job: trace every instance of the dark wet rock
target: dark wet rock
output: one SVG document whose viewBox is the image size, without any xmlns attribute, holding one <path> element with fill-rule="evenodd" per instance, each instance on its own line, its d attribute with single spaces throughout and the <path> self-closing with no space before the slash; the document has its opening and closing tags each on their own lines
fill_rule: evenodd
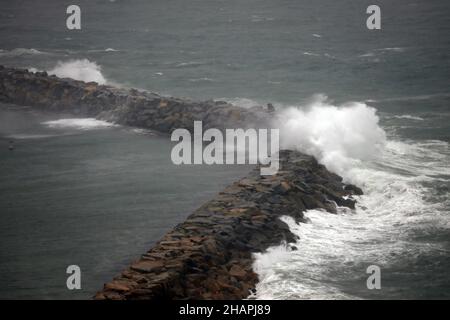
<svg viewBox="0 0 450 320">
<path fill-rule="evenodd" d="M 258 278 L 252 268 L 254 252 L 263 252 L 271 246 L 287 242 L 291 251 L 301 250 L 295 242 L 299 239 L 279 217 L 291 216 L 298 222 L 305 222 L 303 212 L 307 209 L 320 209 L 335 213 L 336 205 L 354 207 L 354 201 L 351 197 L 354 192 L 352 187 L 347 191 L 340 177 L 329 172 L 313 158 L 294 151 L 281 151 L 280 156 L 281 169 L 277 175 L 266 177 L 260 176 L 258 167 L 244 178 L 226 188 L 213 199 L 199 208 L 182 223 L 169 232 L 139 260 L 133 263 L 110 283 L 105 284 L 104 288 L 96 294 L 95 299 L 244 299 L 254 292 Z"/>
<path fill-rule="evenodd" d="M 307 209 L 318 209 L 336 213 L 336 206 L 355 207 L 355 201 L 351 196 L 362 194 L 362 190 L 356 186 L 343 184 L 341 177 L 329 171 L 312 157 L 297 152 L 284 150 L 280 152 L 280 170 L 275 176 L 261 176 L 259 168 L 255 168 L 244 178 L 226 188 L 213 199 L 196 210 L 182 223 L 176 226 L 148 251 L 124 270 L 95 295 L 96 299 L 118 300 L 165 299 L 242 299 L 254 292 L 258 278 L 252 268 L 253 254 L 284 242 L 291 245 L 291 250 L 296 250 L 297 246 L 292 245 L 299 239 L 279 217 L 290 216 L 298 222 L 307 222 L 303 214 Z M 260 107 L 245 109 L 234 106 L 222 101 L 195 102 L 188 99 L 180 99 L 132 89 L 122 89 L 68 79 L 62 79 L 42 73 L 35 73 L 0 66 L 0 101 L 51 111 L 91 117 L 126 125 L 156 130 L 167 133 L 177 128 L 193 129 L 193 121 L 202 120 L 204 128 L 248 128 L 268 125 L 270 112 Z"/>
<path fill-rule="evenodd" d="M 268 126 L 270 116 L 267 111 L 241 108 L 222 101 L 194 101 L 172 97 L 167 97 L 154 93 L 132 89 L 123 89 L 105 85 L 99 85 L 94 82 L 83 82 L 67 78 L 63 79 L 48 75 L 44 72 L 33 73 L 22 69 L 7 68 L 2 66 L 0 70 L 0 101 L 20 105 L 32 106 L 43 110 L 92 117 L 107 121 L 125 125 L 155 130 L 164 133 L 169 133 L 178 128 L 185 128 L 192 131 L 194 120 L 203 121 L 203 128 L 249 128 L 263 125 Z"/>
<path fill-rule="evenodd" d="M 344 190 L 349 191 L 354 195 L 363 195 L 363 193 L 362 189 L 354 185 L 350 184 L 344 186 Z"/>
</svg>

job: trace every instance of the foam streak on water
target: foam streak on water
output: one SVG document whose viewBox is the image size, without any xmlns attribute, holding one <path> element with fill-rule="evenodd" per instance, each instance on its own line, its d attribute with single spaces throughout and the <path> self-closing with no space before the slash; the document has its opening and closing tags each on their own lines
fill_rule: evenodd
<svg viewBox="0 0 450 320">
<path fill-rule="evenodd" d="M 63 129 L 66 128 L 84 130 L 88 130 L 105 128 L 115 126 L 114 124 L 104 121 L 98 120 L 94 118 L 68 118 L 66 119 L 61 119 L 43 122 L 42 124 L 51 128 Z"/>
</svg>

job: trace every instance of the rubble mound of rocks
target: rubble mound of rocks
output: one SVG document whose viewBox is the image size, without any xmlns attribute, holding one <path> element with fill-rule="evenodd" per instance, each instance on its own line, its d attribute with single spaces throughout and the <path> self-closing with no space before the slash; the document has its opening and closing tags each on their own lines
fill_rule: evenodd
<svg viewBox="0 0 450 320">
<path fill-rule="evenodd" d="M 43 110 L 72 114 L 82 117 L 94 117 L 119 124 L 155 130 L 164 133 L 169 133 L 178 128 L 185 128 L 192 131 L 194 121 L 203 121 L 203 128 L 250 128 L 268 124 L 270 113 L 261 107 L 246 109 L 231 105 L 223 101 L 193 101 L 186 98 L 182 99 L 162 96 L 158 94 L 134 89 L 127 89 L 98 84 L 94 82 L 88 83 L 67 78 L 62 79 L 55 76 L 50 76 L 45 72 L 30 72 L 26 70 L 5 67 L 0 65 L 0 101 L 13 104 L 37 107 Z"/>
<path fill-rule="evenodd" d="M 95 299 L 242 299 L 248 297 L 259 279 L 252 269 L 253 253 L 265 251 L 268 247 L 286 242 L 293 249 L 303 250 L 292 245 L 297 240 L 280 217 L 285 215 L 293 217 L 297 222 L 303 222 L 303 212 L 309 209 L 322 209 L 334 214 L 338 205 L 354 209 L 355 201 L 352 196 L 363 194 L 357 186 L 343 184 L 341 177 L 330 172 L 312 157 L 293 151 L 281 151 L 280 156 L 280 170 L 274 176 L 261 176 L 259 168 L 255 168 L 248 176 L 231 185 L 194 212 L 182 223 L 169 232 L 151 249 L 110 282 L 95 295 Z M 260 107 L 245 109 L 222 102 L 213 101 L 195 102 L 190 100 L 163 96 L 153 93 L 82 82 L 71 79 L 61 79 L 43 72 L 33 72 L 0 66 L 0 101 L 50 111 L 92 117 L 120 124 L 150 129 L 169 134 L 175 129 L 184 128 L 193 131 L 194 121 L 203 121 L 203 128 L 234 128 L 269 127 L 272 108 L 266 110 Z"/>
<path fill-rule="evenodd" d="M 297 240 L 286 224 L 278 218 L 286 215 L 294 218 L 299 222 L 303 222 L 303 211 L 310 209 L 322 209 L 334 214 L 338 205 L 354 209 L 355 201 L 351 196 L 363 193 L 357 186 L 343 184 L 341 177 L 330 172 L 312 157 L 293 151 L 281 151 L 280 156 L 281 170 L 275 176 L 260 176 L 258 167 L 246 177 L 226 188 L 213 199 L 202 206 L 169 232 L 151 249 L 110 282 L 104 285 L 104 289 L 95 295 L 95 299 L 242 299 L 248 297 L 258 281 L 258 277 L 252 269 L 253 253 L 265 251 L 268 247 L 280 244 L 284 241 L 291 244 Z M 295 247 L 291 245 L 292 249 L 303 250 Z"/>
</svg>

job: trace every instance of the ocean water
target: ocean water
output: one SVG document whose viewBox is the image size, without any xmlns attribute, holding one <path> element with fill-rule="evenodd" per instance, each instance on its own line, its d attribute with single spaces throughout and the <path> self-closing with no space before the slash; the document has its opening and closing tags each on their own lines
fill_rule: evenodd
<svg viewBox="0 0 450 320">
<path fill-rule="evenodd" d="M 65 4 L 59 1 L 20 1 L 0 1 L 0 64 L 47 71 L 58 76 L 151 90 L 163 94 L 201 99 L 223 99 L 245 107 L 272 102 L 278 110 L 274 122 L 281 125 L 282 145 L 315 155 L 326 166 L 364 189 L 356 210 L 333 215 L 318 211 L 307 212 L 308 223 L 298 225 L 287 219 L 292 231 L 299 235 L 298 252 L 281 245 L 256 256 L 255 267 L 260 277 L 256 298 L 292 299 L 377 298 L 383 299 L 424 298 L 450 298 L 450 235 L 449 231 L 450 127 L 450 2 L 443 0 L 420 1 L 416 0 L 378 1 L 382 14 L 382 30 L 371 31 L 366 28 L 366 9 L 371 1 L 225 0 L 166 1 L 122 0 L 77 1 L 82 13 L 82 30 L 70 31 L 65 28 Z M 0 270 L 3 275 L 0 296 L 4 298 L 87 298 L 117 271 L 144 250 L 203 201 L 249 169 L 244 167 L 178 168 L 169 162 L 170 146 L 166 138 L 88 119 L 73 119 L 69 116 L 41 114 L 2 106 L 0 115 L 1 213 Z M 85 270 L 84 291 L 72 292 L 65 289 L 65 267 L 74 260 Z M 368 265 L 378 265 L 381 269 L 382 290 L 367 290 Z M 11 152 L 6 147 L 12 138 L 17 149 Z"/>
<path fill-rule="evenodd" d="M 182 221 L 194 210 L 226 186 L 249 171 L 248 166 L 222 166 L 218 167 L 198 166 L 176 166 L 170 161 L 171 144 L 167 136 L 156 136 L 150 132 L 113 125 L 93 119 L 80 119 L 17 109 L 0 104 L 0 210 L 1 214 L 0 235 L 0 272 L 6 276 L 1 280 L 0 299 L 87 299 L 93 296 L 105 283 L 145 252 L 171 228 Z M 68 290 L 66 286 L 66 268 L 70 265 L 78 265 L 81 269 L 81 290 Z M 15 151 L 8 150 L 10 140 L 14 141 Z"/>
</svg>

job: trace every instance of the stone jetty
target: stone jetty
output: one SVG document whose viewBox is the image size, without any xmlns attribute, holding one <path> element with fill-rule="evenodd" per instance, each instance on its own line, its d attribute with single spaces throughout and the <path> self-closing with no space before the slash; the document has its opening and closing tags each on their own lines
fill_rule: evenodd
<svg viewBox="0 0 450 320">
<path fill-rule="evenodd" d="M 302 250 L 301 245 L 295 244 L 296 236 L 291 233 L 287 225 L 278 218 L 282 216 L 291 216 L 298 222 L 304 222 L 303 212 L 308 209 L 321 209 L 336 214 L 336 205 L 354 208 L 356 202 L 351 196 L 363 194 L 357 186 L 343 184 L 341 177 L 330 172 L 312 157 L 293 151 L 281 151 L 280 156 L 282 170 L 275 176 L 261 176 L 257 168 L 246 177 L 232 184 L 189 216 L 186 221 L 178 225 L 165 235 L 156 245 L 134 262 L 96 294 L 95 299 L 240 299 L 247 298 L 255 288 L 258 278 L 252 268 L 253 260 L 253 253 L 265 251 L 268 247 L 285 243 L 292 250 Z"/>
<path fill-rule="evenodd" d="M 213 128 L 250 128 L 262 126 L 268 127 L 270 113 L 261 107 L 246 109 L 235 106 L 223 101 L 195 101 L 185 98 L 181 99 L 133 89 L 117 88 L 112 86 L 100 85 L 94 82 L 87 83 L 67 78 L 62 79 L 55 76 L 50 76 L 45 72 L 32 72 L 22 69 L 8 68 L 0 65 L 0 101 L 20 105 L 32 106 L 42 110 L 70 114 L 80 117 L 93 117 L 115 123 L 130 126 L 154 130 L 163 133 L 171 133 L 174 129 L 183 128 L 193 131 L 194 121 L 202 121 L 204 129 Z"/>
<path fill-rule="evenodd" d="M 182 223 L 176 226 L 149 250 L 108 283 L 95 295 L 95 299 L 121 300 L 134 299 L 245 299 L 255 290 L 258 278 L 252 268 L 254 253 L 264 252 L 268 247 L 284 243 L 292 250 L 302 250 L 301 244 L 280 217 L 291 216 L 299 223 L 305 222 L 303 213 L 309 209 L 320 209 L 333 213 L 337 213 L 337 206 L 355 208 L 354 196 L 362 194 L 362 190 L 355 186 L 343 183 L 341 177 L 329 171 L 312 157 L 295 151 L 280 151 L 280 170 L 274 176 L 261 176 L 258 168 L 254 168 L 247 176 L 227 187 L 214 198 L 197 209 Z M 202 121 L 205 128 L 243 128 L 268 126 L 271 112 L 259 107 L 244 109 L 224 102 L 210 101 L 200 102 L 170 97 L 133 89 L 118 88 L 51 76 L 43 72 L 34 73 L 0 66 L 0 101 L 20 105 L 31 106 L 37 109 L 62 113 L 83 117 L 89 116 L 125 125 L 151 129 L 164 133 L 169 133 L 178 128 L 185 128 L 192 131 L 194 120 Z"/>
</svg>

